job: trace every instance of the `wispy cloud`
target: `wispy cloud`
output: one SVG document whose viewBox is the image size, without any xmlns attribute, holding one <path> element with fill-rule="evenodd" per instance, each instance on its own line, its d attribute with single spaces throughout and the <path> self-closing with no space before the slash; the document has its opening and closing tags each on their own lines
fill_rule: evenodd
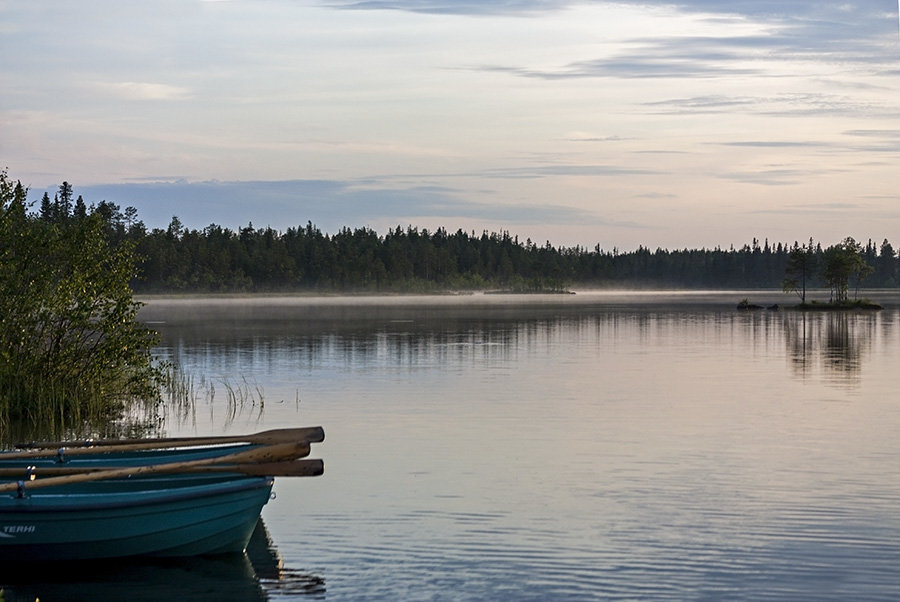
<svg viewBox="0 0 900 602">
<path fill-rule="evenodd" d="M 793 140 L 789 141 L 779 140 L 752 140 L 750 141 L 731 141 L 714 143 L 715 145 L 724 146 L 755 148 L 817 148 L 833 146 L 831 143 L 827 143 L 820 141 L 807 141 Z"/>
<path fill-rule="evenodd" d="M 839 168 L 827 169 L 774 168 L 763 168 L 752 171 L 732 172 L 721 173 L 718 177 L 742 183 L 764 186 L 787 186 L 801 184 L 823 176 L 832 175 L 845 171 Z"/>
<path fill-rule="evenodd" d="M 491 178 L 540 178 L 550 176 L 578 176 L 601 177 L 632 176 L 659 174 L 660 171 L 612 165 L 551 165 L 549 166 L 532 166 L 501 168 L 487 169 L 482 172 L 483 176 Z"/>
<path fill-rule="evenodd" d="M 602 77 L 635 79 L 650 78 L 709 78 L 729 76 L 744 76 L 757 75 L 762 72 L 758 69 L 709 63 L 705 64 L 697 60 L 662 56 L 651 56 L 647 54 L 624 55 L 608 59 L 600 59 L 571 63 L 556 69 L 541 69 L 492 65 L 481 66 L 475 69 L 487 72 L 504 73 L 516 76 L 549 80 L 596 78 Z"/>
<path fill-rule="evenodd" d="M 123 100 L 139 101 L 146 100 L 164 101 L 179 100 L 185 100 L 191 98 L 191 91 L 186 88 L 159 83 L 124 81 L 126 82 L 96 82 L 95 87 L 102 92 Z"/>
<path fill-rule="evenodd" d="M 900 115 L 900 108 L 890 105 L 886 99 L 819 92 L 786 92 L 775 95 L 765 96 L 740 96 L 712 95 L 669 99 L 646 102 L 642 104 L 652 113 L 676 115 L 693 114 L 732 114 L 739 112 L 773 116 L 832 115 L 861 115 L 887 117 Z"/>
<path fill-rule="evenodd" d="M 883 138 L 900 139 L 900 129 L 875 129 L 871 130 L 848 130 L 843 133 L 844 135 L 871 138 Z"/>
<path fill-rule="evenodd" d="M 349 10 L 390 10 L 432 14 L 477 16 L 505 14 L 522 15 L 530 15 L 562 9 L 574 4 L 573 0 L 358 0 L 349 0 L 345 1 L 331 1 L 326 5 Z"/>
</svg>

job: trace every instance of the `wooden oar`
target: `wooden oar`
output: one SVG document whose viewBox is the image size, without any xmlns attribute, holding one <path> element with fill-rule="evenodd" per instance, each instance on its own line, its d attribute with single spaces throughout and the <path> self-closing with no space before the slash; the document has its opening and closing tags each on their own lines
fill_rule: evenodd
<svg viewBox="0 0 900 602">
<path fill-rule="evenodd" d="M 243 464 L 217 464 L 193 467 L 190 473 L 236 473 L 254 476 L 291 477 L 318 476 L 324 473 L 324 462 L 320 459 L 309 459 Z M 47 467 L 17 468 L 0 468 L 0 477 L 10 477 L 28 480 L 36 478 L 45 478 L 125 468 L 120 466 L 99 466 L 83 467 L 61 466 L 49 466 Z"/>
<path fill-rule="evenodd" d="M 245 435 L 190 437 L 120 439 L 91 439 L 71 441 L 38 441 L 16 444 L 15 448 L 24 449 L 118 447 L 126 449 L 122 446 L 132 445 L 145 446 L 150 445 L 154 447 L 141 447 L 137 449 L 152 449 L 156 447 L 170 447 L 192 445 L 210 445 L 230 443 L 240 443 L 273 444 L 300 441 L 308 441 L 312 443 L 324 441 L 324 430 L 321 426 L 296 428 L 276 429 Z"/>
<path fill-rule="evenodd" d="M 48 487 L 147 474 L 174 473 L 189 473 L 199 467 L 208 466 L 215 464 L 237 464 L 278 462 L 295 459 L 308 453 L 309 444 L 304 443 L 289 443 L 255 448 L 214 458 L 131 467 L 126 467 L 54 477 L 26 482 L 27 488 Z M 19 490 L 20 483 L 0 484 L 0 493 Z"/>
<path fill-rule="evenodd" d="M 11 460 L 52 457 L 58 454 L 61 449 L 65 457 L 87 455 L 123 451 L 139 451 L 166 448 L 193 446 L 207 446 L 234 443 L 263 444 L 278 444 L 298 441 L 307 442 L 320 442 L 324 440 L 324 430 L 320 427 L 304 427 L 304 428 L 267 431 L 253 435 L 218 437 L 199 437 L 173 438 L 154 440 L 148 439 L 138 443 L 114 443 L 121 440 L 103 440 L 114 442 L 90 447 L 68 447 L 64 445 L 52 448 L 41 443 L 39 448 L 0 453 L 0 460 Z"/>
<path fill-rule="evenodd" d="M 172 445 L 158 445 L 150 443 L 140 444 L 112 445 L 108 446 L 84 448 L 83 447 L 51 449 L 33 449 L 4 452 L 0 453 L 0 460 L 12 460 L 46 458 L 58 455 L 67 458 L 74 456 L 86 456 L 118 452 L 145 451 L 176 447 Z M 201 446 L 215 444 L 202 442 L 195 445 Z"/>
</svg>

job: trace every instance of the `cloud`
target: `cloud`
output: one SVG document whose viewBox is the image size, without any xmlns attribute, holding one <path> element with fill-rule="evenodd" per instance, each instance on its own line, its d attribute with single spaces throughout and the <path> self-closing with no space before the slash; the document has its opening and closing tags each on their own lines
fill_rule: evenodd
<svg viewBox="0 0 900 602">
<path fill-rule="evenodd" d="M 865 137 L 888 138 L 900 138 L 900 129 L 874 129 L 872 130 L 849 130 L 842 133 L 845 135 L 852 136 Z"/>
<path fill-rule="evenodd" d="M 602 136 L 581 132 L 571 132 L 564 139 L 570 142 L 619 142 L 625 140 L 625 139 L 617 135 Z"/>
<path fill-rule="evenodd" d="M 657 109 L 655 113 L 662 114 L 705 113 L 711 114 L 731 112 L 735 109 L 750 108 L 760 105 L 761 97 L 717 95 L 705 95 L 693 97 L 668 99 L 658 101 L 644 102 L 642 106 Z"/>
<path fill-rule="evenodd" d="M 740 19 L 770 24 L 781 29 L 780 45 L 807 51 L 826 48 L 848 56 L 858 53 L 858 58 L 864 58 L 860 50 L 874 48 L 883 43 L 872 36 L 897 34 L 897 4 L 891 1 L 883 0 L 872 2 L 838 4 L 805 0 L 685 0 L 616 0 L 615 2 L 595 1 L 586 3 L 601 6 L 632 6 L 650 11 L 661 8 L 675 8 L 679 13 L 702 16 L 711 21 Z M 502 15 L 527 16 L 559 11 L 585 5 L 583 0 L 333 0 L 324 5 L 339 9 L 356 10 L 388 10 L 432 14 L 468 16 Z M 770 48 L 772 40 L 757 40 Z"/>
<path fill-rule="evenodd" d="M 643 56 L 628 56 L 615 59 L 602 59 L 572 63 L 556 70 L 544 70 L 514 67 L 492 66 L 481 66 L 479 70 L 489 72 L 505 73 L 521 77 L 551 80 L 611 77 L 634 79 L 643 78 L 707 78 L 731 75 L 756 75 L 760 72 L 754 69 L 732 68 L 721 66 L 705 66 L 701 64 L 665 58 L 657 60 Z"/>
<path fill-rule="evenodd" d="M 868 96 L 863 98 L 831 93 L 817 92 L 798 93 L 792 92 L 766 96 L 744 96 L 710 95 L 667 99 L 642 103 L 652 114 L 667 115 L 702 114 L 733 114 L 738 111 L 770 116 L 792 117 L 796 116 L 849 115 L 865 115 L 871 117 L 889 117 L 900 116 L 898 109 L 878 97 Z"/>
<path fill-rule="evenodd" d="M 658 199 L 671 199 L 678 198 L 678 195 L 669 193 L 649 192 L 647 193 L 635 195 L 635 198 Z"/>
<path fill-rule="evenodd" d="M 618 40 L 619 50 L 606 55 L 559 64 L 539 66 L 493 63 L 474 66 L 475 70 L 535 79 L 556 80 L 598 78 L 636 79 L 708 79 L 760 77 L 819 77 L 834 85 L 871 86 L 863 82 L 845 81 L 834 68 L 839 65 L 844 72 L 847 64 L 879 74 L 894 67 L 897 30 L 896 5 L 885 5 L 877 9 L 866 5 L 831 6 L 826 3 L 792 2 L 734 2 L 704 1 L 682 2 L 624 1 L 617 5 L 640 5 L 649 12 L 675 8 L 676 12 L 655 15 L 659 20 L 647 17 L 648 28 L 659 27 L 659 34 L 651 32 L 638 36 L 623 34 Z M 679 23 L 687 32 L 673 33 L 672 27 Z M 706 30 L 713 35 L 695 35 Z"/>
<path fill-rule="evenodd" d="M 192 95 L 188 89 L 181 87 L 157 83 L 124 81 L 126 82 L 99 82 L 94 85 L 105 93 L 122 100 L 140 101 L 145 100 L 161 100 L 165 101 L 190 99 Z"/>
<path fill-rule="evenodd" d="M 843 213 L 850 211 L 857 213 L 868 209 L 866 205 L 858 203 L 838 202 L 833 202 L 829 203 L 816 203 L 794 204 L 773 208 L 752 209 L 749 213 L 760 214 L 791 215 L 807 215 L 813 212 L 822 212 L 826 214 Z"/>
<path fill-rule="evenodd" d="M 541 178 L 549 176 L 578 176 L 601 177 L 651 175 L 661 173 L 657 171 L 611 165 L 553 165 L 549 166 L 519 167 L 489 169 L 481 172 L 482 176 L 490 178 Z"/>
<path fill-rule="evenodd" d="M 432 14 L 480 16 L 505 14 L 510 15 L 531 15 L 549 11 L 558 11 L 574 4 L 573 0 L 392 0 L 361 0 L 359 1 L 329 2 L 327 6 L 349 10 L 390 10 Z"/>
<path fill-rule="evenodd" d="M 826 169 L 819 169 L 780 168 L 776 169 L 762 169 L 754 171 L 728 172 L 720 173 L 717 177 L 742 183 L 769 186 L 785 186 L 803 184 L 807 183 L 817 178 L 847 171 L 840 168 Z"/>
<path fill-rule="evenodd" d="M 828 146 L 832 146 L 832 144 L 819 141 L 801 141 L 795 140 L 791 141 L 777 140 L 756 140 L 754 141 L 735 141 L 712 143 L 721 146 L 728 146 L 754 148 L 818 148 Z"/>
</svg>

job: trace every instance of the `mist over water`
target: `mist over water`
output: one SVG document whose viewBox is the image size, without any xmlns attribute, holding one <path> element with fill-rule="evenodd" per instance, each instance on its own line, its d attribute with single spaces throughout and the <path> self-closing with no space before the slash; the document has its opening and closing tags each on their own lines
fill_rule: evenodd
<svg viewBox="0 0 900 602">
<path fill-rule="evenodd" d="M 329 596 L 339 599 L 398 599 L 795 598 L 896 597 L 900 590 L 893 566 L 900 557 L 900 521 L 895 518 L 900 460 L 896 431 L 900 418 L 894 393 L 900 338 L 897 313 L 807 314 L 788 312 L 735 312 L 733 294 L 643 294 L 605 294 L 575 296 L 288 300 L 204 309 L 206 315 L 172 323 L 163 332 L 176 362 L 209 377 L 239 374 L 265 385 L 267 402 L 260 425 L 324 424 L 328 436 L 320 451 L 328 466 L 325 478 L 279 482 L 279 498 L 264 511 L 286 565 L 322 576 Z M 229 321 L 229 308 L 239 307 L 239 316 Z"/>
<path fill-rule="evenodd" d="M 152 299 L 141 315 L 161 330 L 160 353 L 200 379 L 251 383 L 264 402 L 227 410 L 219 391 L 212 402 L 200 399 L 190 413 L 169 415 L 167 434 L 241 432 L 286 426 L 323 424 L 327 440 L 312 451 L 327 462 L 324 477 L 276 481 L 277 496 L 263 510 L 271 541 L 282 561 L 281 572 L 258 580 L 264 598 L 289 599 L 310 596 L 341 600 L 849 599 L 888 600 L 900 597 L 900 519 L 896 511 L 900 493 L 900 402 L 895 398 L 900 351 L 900 310 L 885 296 L 885 311 L 861 313 L 737 312 L 734 305 L 744 296 L 766 304 L 786 302 L 783 294 L 741 293 L 578 294 L 573 296 L 380 298 Z"/>
</svg>

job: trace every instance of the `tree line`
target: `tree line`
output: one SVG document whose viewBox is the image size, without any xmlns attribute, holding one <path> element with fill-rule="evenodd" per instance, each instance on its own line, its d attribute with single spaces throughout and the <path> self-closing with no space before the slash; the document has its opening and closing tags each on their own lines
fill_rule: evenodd
<svg viewBox="0 0 900 602">
<path fill-rule="evenodd" d="M 613 249 L 556 246 L 521 240 L 507 231 L 482 233 L 398 226 L 381 235 L 368 227 L 346 228 L 329 235 L 311 223 L 282 231 L 251 225 L 233 230 L 213 223 L 202 229 L 188 229 L 174 216 L 167 228 L 147 228 L 134 209 L 105 201 L 88 207 L 80 196 L 74 200 L 70 184 L 64 182 L 52 200 L 46 193 L 35 215 L 40 220 L 57 224 L 76 223 L 89 213 L 101 216 L 111 243 L 129 242 L 142 259 L 138 276 L 131 283 L 136 293 L 187 292 L 265 292 L 288 291 L 383 292 L 424 292 L 442 290 L 499 289 L 525 292 L 562 290 L 572 286 L 594 287 L 739 288 L 783 288 L 797 291 L 800 277 L 805 288 L 833 288 L 833 298 L 846 298 L 851 280 L 856 288 L 864 278 L 867 287 L 898 287 L 898 255 L 889 241 L 860 243 L 850 238 L 828 247 L 810 240 L 802 244 L 753 240 L 740 247 L 673 250 L 640 246 L 637 250 L 625 252 Z M 848 250 L 856 262 L 856 270 L 837 284 L 824 268 L 836 265 L 833 257 Z M 797 263 L 801 255 L 809 260 L 798 273 Z"/>
</svg>

